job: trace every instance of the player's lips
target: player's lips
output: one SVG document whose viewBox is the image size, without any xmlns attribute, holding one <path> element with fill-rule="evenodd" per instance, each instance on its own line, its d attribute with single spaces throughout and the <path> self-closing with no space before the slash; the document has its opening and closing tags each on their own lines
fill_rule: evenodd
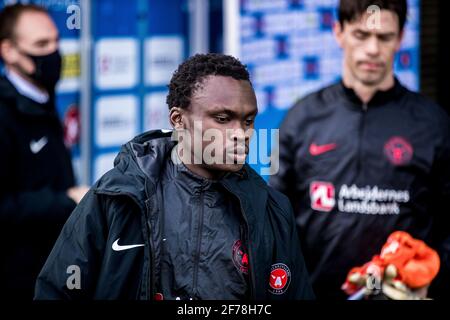
<svg viewBox="0 0 450 320">
<path fill-rule="evenodd" d="M 380 69 L 383 66 L 382 63 L 372 62 L 360 62 L 360 64 L 359 64 L 363 69 L 371 71 L 376 71 Z"/>
<path fill-rule="evenodd" d="M 230 157 L 234 157 L 236 159 L 245 159 L 247 157 L 247 153 L 237 153 L 233 154 L 229 154 Z"/>
<path fill-rule="evenodd" d="M 245 154 L 229 154 L 228 157 L 229 160 L 226 162 L 229 163 L 230 161 L 234 164 L 244 164 L 247 157 L 247 155 Z"/>
<path fill-rule="evenodd" d="M 240 163 L 244 163 L 247 156 L 249 152 L 249 148 L 247 146 L 245 147 L 235 148 L 229 152 L 226 153 L 228 159 L 233 159 L 234 161 L 235 162 Z"/>
</svg>

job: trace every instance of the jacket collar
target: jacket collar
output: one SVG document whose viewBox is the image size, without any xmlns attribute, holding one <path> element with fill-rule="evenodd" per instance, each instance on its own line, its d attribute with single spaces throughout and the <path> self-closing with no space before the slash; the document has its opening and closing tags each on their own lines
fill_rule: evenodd
<svg viewBox="0 0 450 320">
<path fill-rule="evenodd" d="M 19 93 L 13 85 L 5 76 L 0 76 L 0 99 L 4 101 L 5 103 L 16 107 L 19 112 L 26 115 L 35 116 L 43 116 L 56 113 L 54 106 L 54 94 L 52 93 L 49 94 L 49 101 L 44 104 L 40 104 L 29 98 Z"/>
<path fill-rule="evenodd" d="M 12 71 L 6 70 L 5 76 L 20 94 L 40 104 L 46 104 L 49 100 L 49 94 L 46 92 L 40 90 L 35 86 Z"/>
<path fill-rule="evenodd" d="M 186 165 L 182 163 L 176 151 L 176 145 L 175 148 L 171 154 L 171 161 L 166 162 L 168 165 L 166 171 L 166 175 L 171 179 L 175 179 L 179 181 L 186 186 L 191 194 L 197 194 L 201 190 L 209 190 L 214 186 L 218 184 L 218 180 L 210 179 L 201 176 L 195 173 L 188 169 Z M 175 157 L 175 159 L 172 158 Z"/>
<path fill-rule="evenodd" d="M 406 88 L 402 86 L 398 79 L 394 76 L 394 86 L 386 90 L 381 90 L 377 91 L 370 101 L 367 104 L 368 107 L 374 107 L 379 106 L 398 99 L 406 92 Z M 352 88 L 345 87 L 343 80 L 341 79 L 338 85 L 339 89 L 345 98 L 349 101 L 354 105 L 360 107 L 364 104 Z"/>
</svg>

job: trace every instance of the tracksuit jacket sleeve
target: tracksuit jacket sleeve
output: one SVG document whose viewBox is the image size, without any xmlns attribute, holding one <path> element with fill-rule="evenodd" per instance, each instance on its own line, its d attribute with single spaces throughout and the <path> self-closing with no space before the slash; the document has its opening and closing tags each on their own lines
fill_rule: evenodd
<svg viewBox="0 0 450 320">
<path fill-rule="evenodd" d="M 106 239 L 106 224 L 103 207 L 100 196 L 94 194 L 92 188 L 76 208 L 66 223 L 36 282 L 35 295 L 35 300 L 55 300 L 59 299 L 70 300 L 91 299 L 95 292 L 96 282 L 104 250 Z"/>
<path fill-rule="evenodd" d="M 44 188 L 39 190 L 11 192 L 13 180 L 11 176 L 15 157 L 13 153 L 12 142 L 10 136 L 1 122 L 0 125 L 0 148 L 1 152 L 0 161 L 0 180 L 2 184 L 0 187 L 0 225 L 4 226 L 13 225 L 19 225 L 23 223 L 63 223 L 75 207 L 76 203 L 67 196 L 65 192 L 57 192 L 48 188 Z"/>
</svg>

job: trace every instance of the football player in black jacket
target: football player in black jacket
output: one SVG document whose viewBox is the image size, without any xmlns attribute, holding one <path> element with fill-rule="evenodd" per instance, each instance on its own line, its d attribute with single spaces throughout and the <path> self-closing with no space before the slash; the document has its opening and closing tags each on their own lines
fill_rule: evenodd
<svg viewBox="0 0 450 320">
<path fill-rule="evenodd" d="M 336 38 L 344 53 L 342 80 L 302 99 L 289 111 L 280 129 L 280 165 L 278 174 L 270 179 L 270 184 L 287 195 L 294 207 L 303 251 L 316 295 L 320 299 L 338 299 L 346 297 L 340 288 L 351 268 L 362 265 L 376 254 L 393 231 L 404 230 L 440 251 L 442 275 L 436 280 L 436 285 L 449 288 L 444 276 L 449 267 L 450 239 L 450 145 L 449 120 L 444 110 L 421 95 L 406 89 L 393 74 L 394 54 L 399 50 L 407 13 L 407 0 L 378 1 L 364 0 L 340 0 L 339 19 L 334 28 Z M 376 5 L 380 10 L 366 11 L 370 5 Z"/>
<path fill-rule="evenodd" d="M 170 119 L 180 142 L 172 141 L 172 134 L 153 131 L 143 134 L 124 146 L 115 161 L 115 167 L 99 180 L 75 210 L 63 230 L 37 281 L 35 299 L 165 299 L 169 300 L 212 299 L 255 299 L 259 300 L 312 299 L 313 295 L 300 248 L 292 209 L 288 199 L 270 187 L 245 163 L 251 131 L 257 112 L 256 98 L 246 68 L 235 58 L 219 54 L 195 55 L 182 64 L 172 78 L 167 101 L 170 109 Z M 214 157 L 205 156 L 211 148 L 212 140 L 206 137 L 207 132 L 216 132 Z M 194 140 L 197 134 L 202 140 Z"/>
</svg>

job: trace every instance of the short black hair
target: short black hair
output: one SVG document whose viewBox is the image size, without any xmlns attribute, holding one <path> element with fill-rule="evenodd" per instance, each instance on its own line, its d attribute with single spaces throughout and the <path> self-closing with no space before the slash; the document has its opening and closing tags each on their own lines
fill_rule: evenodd
<svg viewBox="0 0 450 320">
<path fill-rule="evenodd" d="M 407 0 L 340 0 L 338 12 L 338 18 L 341 25 L 343 28 L 345 22 L 352 22 L 360 18 L 363 14 L 367 12 L 367 8 L 373 5 L 377 6 L 382 10 L 386 10 L 393 11 L 398 16 L 399 22 L 400 31 L 402 31 L 405 25 L 407 18 Z"/>
<path fill-rule="evenodd" d="M 13 5 L 8 5 L 3 8 L 0 13 L 0 42 L 1 42 L 7 39 L 10 40 L 15 40 L 16 35 L 15 30 L 17 22 L 23 13 L 28 12 L 39 12 L 48 14 L 48 11 L 43 7 L 37 5 L 31 4 L 22 4 L 18 3 Z"/>
<path fill-rule="evenodd" d="M 191 57 L 181 64 L 174 73 L 168 86 L 169 92 L 166 101 L 170 109 L 177 107 L 187 109 L 190 105 L 192 96 L 195 90 L 199 89 L 205 77 L 210 76 L 226 76 L 238 80 L 250 81 L 249 73 L 246 67 L 237 59 L 231 56 L 217 53 L 209 53 L 207 54 L 197 54 Z"/>
</svg>

